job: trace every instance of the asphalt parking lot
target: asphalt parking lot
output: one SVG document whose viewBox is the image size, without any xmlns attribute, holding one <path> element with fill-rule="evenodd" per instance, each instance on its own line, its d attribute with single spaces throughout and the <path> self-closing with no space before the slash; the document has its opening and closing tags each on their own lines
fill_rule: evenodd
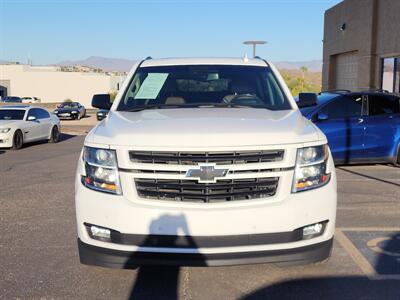
<svg viewBox="0 0 400 300">
<path fill-rule="evenodd" d="M 324 264 L 284 267 L 269 264 L 225 267 L 170 268 L 150 267 L 133 270 L 118 270 L 80 265 L 77 253 L 74 202 L 74 176 L 76 163 L 84 138 L 76 128 L 63 136 L 59 144 L 40 143 L 26 146 L 19 151 L 0 151 L 0 299 L 22 298 L 49 299 L 263 299 L 400 299 L 400 168 L 384 165 L 341 167 L 337 168 L 339 193 L 337 224 L 333 254 L 330 260 Z"/>
</svg>

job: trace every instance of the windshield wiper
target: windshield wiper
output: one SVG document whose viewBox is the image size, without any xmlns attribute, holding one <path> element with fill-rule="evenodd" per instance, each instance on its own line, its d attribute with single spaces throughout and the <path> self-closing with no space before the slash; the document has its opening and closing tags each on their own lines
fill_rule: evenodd
<svg viewBox="0 0 400 300">
<path fill-rule="evenodd" d="M 173 104 L 158 104 L 139 106 L 125 111 L 132 112 L 136 112 L 151 109 L 155 109 L 176 108 L 195 108 L 200 107 L 200 108 L 204 107 L 205 108 L 209 107 L 224 108 L 261 108 L 268 109 L 268 107 L 267 106 L 247 105 L 228 103 L 194 103 L 190 104 L 183 104 L 179 105 Z"/>
<path fill-rule="evenodd" d="M 175 108 L 184 107 L 184 105 L 176 105 L 170 104 L 172 105 L 166 104 L 152 104 L 154 105 L 149 105 L 139 106 L 125 111 L 132 112 L 136 112 L 149 109 L 158 109 L 171 108 Z"/>
<path fill-rule="evenodd" d="M 229 103 L 200 103 L 198 104 L 194 104 L 193 108 L 194 107 L 208 107 L 227 108 L 265 108 L 265 109 L 269 107 L 265 106 L 255 105 L 248 105 Z"/>
</svg>

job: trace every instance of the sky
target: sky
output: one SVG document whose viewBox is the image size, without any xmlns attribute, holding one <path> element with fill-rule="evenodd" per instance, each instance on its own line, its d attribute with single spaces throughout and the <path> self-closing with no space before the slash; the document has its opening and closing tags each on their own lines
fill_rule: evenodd
<svg viewBox="0 0 400 300">
<path fill-rule="evenodd" d="M 246 40 L 264 40 L 269 42 L 257 49 L 257 55 L 272 61 L 297 61 L 320 60 L 322 56 L 323 22 L 324 11 L 342 1 L 338 0 L 188 0 L 114 0 L 0 0 L 0 60 L 27 62 L 29 57 L 34 64 L 49 64 L 67 60 L 78 60 L 93 56 L 133 59 L 137 59 L 149 56 L 156 57 L 230 56 L 235 57 L 252 54 L 251 48 L 242 44 Z"/>
</svg>

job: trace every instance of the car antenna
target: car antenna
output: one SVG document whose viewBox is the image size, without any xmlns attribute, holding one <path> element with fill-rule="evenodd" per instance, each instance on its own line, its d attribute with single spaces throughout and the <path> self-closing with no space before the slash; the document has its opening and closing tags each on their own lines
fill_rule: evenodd
<svg viewBox="0 0 400 300">
<path fill-rule="evenodd" d="M 250 61 L 249 60 L 247 54 L 246 52 L 243 58 L 243 61 L 246 62 Z"/>
</svg>

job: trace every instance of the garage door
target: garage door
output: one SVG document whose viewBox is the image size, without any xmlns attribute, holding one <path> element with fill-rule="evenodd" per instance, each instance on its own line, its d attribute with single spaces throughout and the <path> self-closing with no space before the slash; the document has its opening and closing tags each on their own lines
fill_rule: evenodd
<svg viewBox="0 0 400 300">
<path fill-rule="evenodd" d="M 336 84 L 335 89 L 357 90 L 358 84 L 358 52 L 350 52 L 348 53 L 340 54 L 336 56 L 336 75 L 335 82 Z"/>
</svg>

